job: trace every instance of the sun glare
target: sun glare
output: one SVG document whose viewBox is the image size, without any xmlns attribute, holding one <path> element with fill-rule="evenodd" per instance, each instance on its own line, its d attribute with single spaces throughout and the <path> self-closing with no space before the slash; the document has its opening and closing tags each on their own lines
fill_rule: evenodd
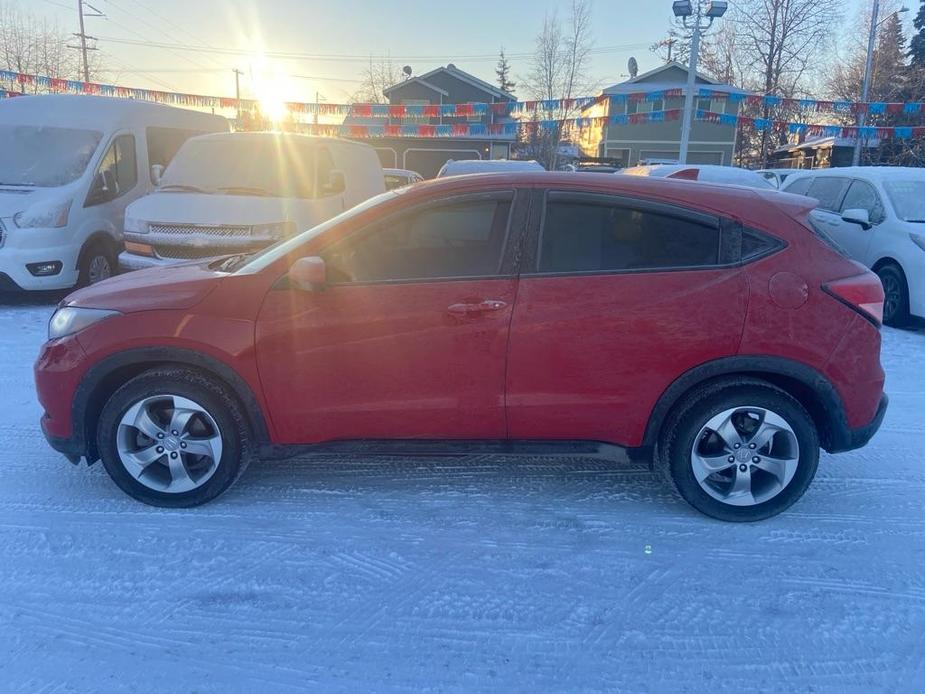
<svg viewBox="0 0 925 694">
<path fill-rule="evenodd" d="M 253 87 L 261 114 L 274 123 L 279 123 L 286 119 L 288 112 L 286 104 L 286 95 L 289 91 L 285 76 L 278 68 L 273 66 L 261 56 L 254 60 L 252 67 L 252 73 Z"/>
</svg>

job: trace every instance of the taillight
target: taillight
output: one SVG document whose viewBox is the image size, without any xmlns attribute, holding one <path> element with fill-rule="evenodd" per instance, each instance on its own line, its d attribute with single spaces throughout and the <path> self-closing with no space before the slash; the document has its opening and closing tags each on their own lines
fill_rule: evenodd
<svg viewBox="0 0 925 694">
<path fill-rule="evenodd" d="M 877 275 L 871 272 L 866 272 L 859 275 L 829 282 L 823 285 L 823 290 L 871 320 L 879 327 L 883 320 L 884 302 L 885 297 L 882 285 Z"/>
</svg>

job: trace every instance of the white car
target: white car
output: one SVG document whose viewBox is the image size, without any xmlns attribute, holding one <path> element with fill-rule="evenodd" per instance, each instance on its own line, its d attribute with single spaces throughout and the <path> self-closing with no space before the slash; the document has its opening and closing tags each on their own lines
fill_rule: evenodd
<svg viewBox="0 0 925 694">
<path fill-rule="evenodd" d="M 810 216 L 819 231 L 829 237 L 853 259 L 873 269 L 879 276 L 885 290 L 884 323 L 902 327 L 912 316 L 925 318 L 925 169 L 893 167 L 857 167 L 816 170 L 789 176 L 783 188 L 784 192 L 809 196 L 819 201 L 819 206 Z"/>
<path fill-rule="evenodd" d="M 386 189 L 392 190 L 423 181 L 424 179 L 422 175 L 415 171 L 403 169 L 387 168 L 383 170 Z"/>
<path fill-rule="evenodd" d="M 764 178 L 776 188 L 781 188 L 788 177 L 805 170 L 789 168 L 781 168 L 779 169 L 765 169 L 757 170 L 756 173 Z"/>
<path fill-rule="evenodd" d="M 122 246 L 123 218 L 126 206 L 153 189 L 160 172 L 184 141 L 198 134 L 230 130 L 225 118 L 195 111 L 128 99 L 77 95 L 39 95 L 5 99 L 0 106 L 0 290 L 56 290 L 94 283 L 115 273 L 117 256 Z"/>
<path fill-rule="evenodd" d="M 489 160 L 473 159 L 469 160 L 448 160 L 437 174 L 437 178 L 460 175 L 484 173 L 504 173 L 545 171 L 544 167 L 538 162 L 534 160 L 507 160 L 503 159 Z"/>
<path fill-rule="evenodd" d="M 711 183 L 739 185 L 748 187 L 769 190 L 777 189 L 774 185 L 753 171 L 730 166 L 689 164 L 668 164 L 666 165 L 653 165 L 632 167 L 622 170 L 620 174 L 642 176 L 648 176 L 697 181 Z"/>
<path fill-rule="evenodd" d="M 210 135 L 194 138 L 185 143 L 162 176 L 158 190 L 132 204 L 125 213 L 125 250 L 118 259 L 123 270 L 132 270 L 239 253 L 251 253 L 317 225 L 370 198 L 386 191 L 383 171 L 375 150 L 368 145 L 348 140 L 285 133 L 257 132 Z"/>
</svg>

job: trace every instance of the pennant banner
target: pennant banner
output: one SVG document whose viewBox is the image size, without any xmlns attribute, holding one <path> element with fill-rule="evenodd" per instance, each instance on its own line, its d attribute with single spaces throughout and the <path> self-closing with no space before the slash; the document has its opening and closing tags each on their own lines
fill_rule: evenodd
<svg viewBox="0 0 925 694">
<path fill-rule="evenodd" d="M 660 89 L 596 97 L 487 103 L 436 104 L 427 105 L 354 104 L 287 102 L 286 107 L 295 114 L 401 119 L 406 118 L 471 117 L 488 115 L 515 116 L 540 112 L 567 112 L 607 101 L 616 105 L 641 102 L 654 102 L 683 97 L 685 89 Z M 143 89 L 110 84 L 63 79 L 0 69 L 0 79 L 20 85 L 23 89 L 30 88 L 60 93 L 88 94 L 131 98 L 175 105 L 205 108 L 238 108 L 250 110 L 258 106 L 258 100 L 242 99 L 160 90 Z M 782 107 L 820 112 L 886 114 L 919 114 L 925 112 L 925 102 L 860 102 L 823 100 L 806 98 L 786 99 L 778 96 L 747 94 L 740 91 L 699 88 L 696 97 L 702 99 L 720 99 L 767 108 Z M 0 98 L 17 95 L 15 91 L 0 91 Z"/>
<path fill-rule="evenodd" d="M 772 119 L 768 119 L 699 110 L 695 112 L 695 120 L 733 126 L 750 126 L 760 130 L 772 130 L 789 134 L 806 135 L 813 137 L 837 137 L 851 139 L 861 138 L 866 140 L 879 139 L 907 139 L 925 136 L 925 126 L 897 126 L 883 127 L 869 126 L 865 127 L 803 123 Z"/>
</svg>

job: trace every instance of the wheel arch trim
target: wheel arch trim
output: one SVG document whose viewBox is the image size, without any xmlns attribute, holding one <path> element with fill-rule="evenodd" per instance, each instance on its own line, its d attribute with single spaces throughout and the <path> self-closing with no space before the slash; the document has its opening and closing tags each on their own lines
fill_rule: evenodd
<svg viewBox="0 0 925 694">
<path fill-rule="evenodd" d="M 131 349 L 106 357 L 92 366 L 84 375 L 75 392 L 72 406 L 73 436 L 78 438 L 76 442 L 90 463 L 98 458 L 93 428 L 107 397 L 127 379 L 151 368 L 173 365 L 195 369 L 215 378 L 228 387 L 243 406 L 245 416 L 258 445 L 270 444 L 270 437 L 266 415 L 252 388 L 234 369 L 219 359 L 199 351 L 186 348 L 156 346 Z"/>
<path fill-rule="evenodd" d="M 663 425 L 677 404 L 693 389 L 708 382 L 728 377 L 738 376 L 762 379 L 786 391 L 805 406 L 818 428 L 820 441 L 826 450 L 832 452 L 842 448 L 850 432 L 842 398 L 830 381 L 813 367 L 782 357 L 757 355 L 753 356 L 731 356 L 704 363 L 687 371 L 670 384 L 658 399 L 649 416 L 642 445 L 648 449 L 656 445 Z M 800 384 L 795 393 L 788 385 Z"/>
</svg>

